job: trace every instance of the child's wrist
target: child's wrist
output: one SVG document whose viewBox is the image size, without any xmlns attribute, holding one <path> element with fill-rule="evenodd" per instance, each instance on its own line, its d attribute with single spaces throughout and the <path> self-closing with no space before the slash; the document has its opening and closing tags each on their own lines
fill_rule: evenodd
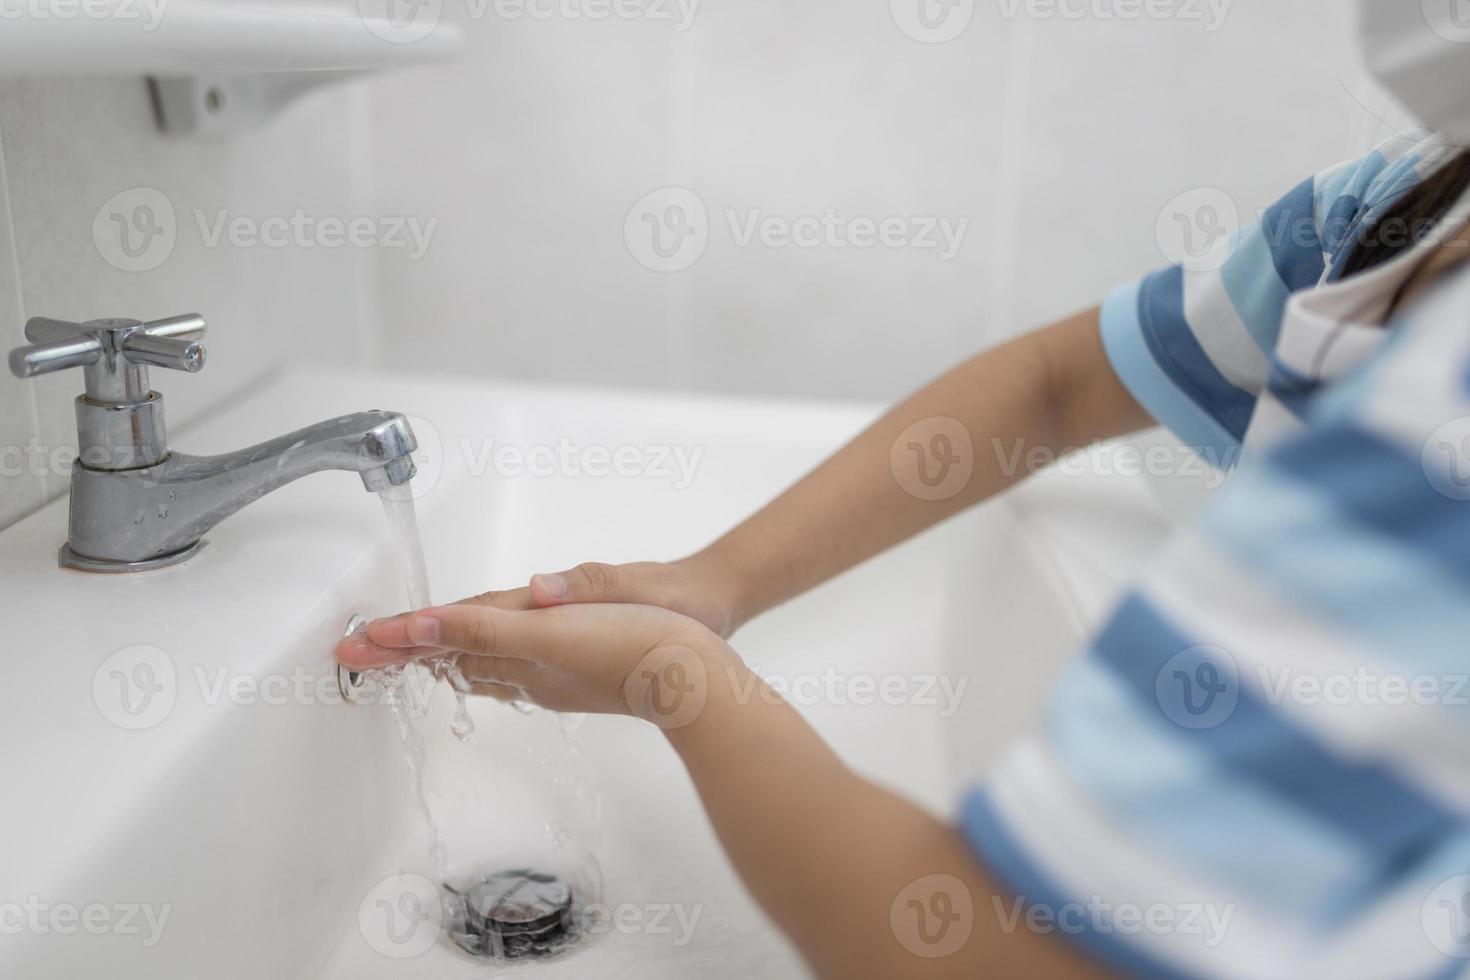
<svg viewBox="0 0 1470 980">
<path fill-rule="evenodd" d="M 727 637 L 751 618 L 755 614 L 748 609 L 747 600 L 748 593 L 747 580 L 739 565 L 729 556 L 725 548 L 718 542 L 682 561 L 693 573 L 705 592 L 722 612 L 724 623 L 708 625 L 723 637 Z"/>
<path fill-rule="evenodd" d="M 742 700 L 740 692 L 752 690 L 757 680 L 736 651 L 723 641 L 686 647 L 697 659 L 698 666 L 690 671 L 690 660 L 685 660 L 684 693 L 689 700 L 681 707 L 678 718 L 670 716 L 659 726 L 674 749 L 682 755 L 691 751 L 698 754 L 703 746 L 720 744 L 719 731 L 732 723 Z"/>
</svg>

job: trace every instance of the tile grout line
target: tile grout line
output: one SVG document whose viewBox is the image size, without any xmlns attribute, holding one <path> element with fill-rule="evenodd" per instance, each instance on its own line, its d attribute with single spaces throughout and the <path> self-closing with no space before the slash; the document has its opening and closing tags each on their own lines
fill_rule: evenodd
<svg viewBox="0 0 1470 980">
<path fill-rule="evenodd" d="M 687 138 L 694 114 L 692 94 L 696 82 L 692 61 L 686 50 L 687 41 L 675 32 L 668 41 L 668 175 L 670 185 L 686 187 L 699 184 L 690 152 Z M 694 304 L 694 268 L 665 278 L 664 317 L 666 388 L 685 390 L 692 385 L 695 374 L 693 339 L 690 334 Z"/>
<path fill-rule="evenodd" d="M 995 226 L 1005 231 L 991 236 L 990 259 L 992 276 L 988 315 L 991 331 L 1002 331 L 1001 336 L 1010 336 L 1016 326 L 1011 322 L 1015 314 L 1016 298 L 1016 268 L 1014 243 L 1020 238 L 1022 227 L 1020 194 L 1011 191 L 1022 186 L 1024 171 L 1026 125 L 1033 81 L 1032 63 L 1035 56 L 1036 38 L 1029 18 L 1022 18 L 1017 24 L 1016 43 L 1010 47 L 1007 63 L 1001 134 L 1002 149 L 996 182 Z"/>
<path fill-rule="evenodd" d="M 3 216 L 4 232 L 10 255 L 10 272 L 15 290 L 16 308 L 13 312 L 22 323 L 25 317 L 25 306 L 20 268 L 20 259 L 9 186 L 8 166 L 4 146 L 4 133 L 0 129 L 0 212 Z M 39 435 L 41 421 L 40 404 L 35 385 L 20 381 L 25 390 L 24 398 L 30 403 L 31 431 Z M 52 495 L 50 474 L 43 469 L 40 478 L 42 501 L 49 500 Z"/>
<path fill-rule="evenodd" d="M 358 214 L 381 214 L 381 204 L 372 153 L 376 136 L 371 97 L 367 84 L 359 83 L 345 91 L 347 161 L 350 207 Z M 381 368 L 388 365 L 389 340 L 383 315 L 383 259 L 379 251 L 354 257 L 352 265 L 356 311 L 353 338 L 356 349 L 355 366 Z"/>
</svg>

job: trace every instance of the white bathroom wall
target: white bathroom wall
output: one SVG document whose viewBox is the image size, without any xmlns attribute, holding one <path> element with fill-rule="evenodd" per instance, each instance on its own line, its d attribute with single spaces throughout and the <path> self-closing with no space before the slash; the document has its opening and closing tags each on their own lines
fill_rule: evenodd
<svg viewBox="0 0 1470 980">
<path fill-rule="evenodd" d="M 384 209 L 439 220 L 432 249 L 421 259 L 385 254 L 381 296 L 392 360 L 418 368 L 571 381 L 823 396 L 890 399 L 971 351 L 1098 300 L 1110 286 L 1163 263 L 1176 216 L 1207 221 L 1221 193 L 1245 219 L 1319 167 L 1357 151 L 1376 124 L 1348 93 L 1360 89 L 1350 11 L 1341 0 L 1183 0 L 1162 6 L 1176 17 L 1128 20 L 1103 15 L 1140 6 L 1104 0 L 863 0 L 705 0 L 680 31 L 681 4 L 632 4 L 633 12 L 671 11 L 673 22 L 646 16 L 591 19 L 579 2 L 443 0 L 443 12 L 468 26 L 472 51 L 459 65 L 385 78 L 371 87 L 375 179 Z M 845 217 L 969 220 L 959 255 L 945 262 L 931 249 L 740 246 L 728 217 L 821 215 L 828 207 Z M 682 271 L 650 271 L 644 213 L 662 219 L 674 203 L 706 210 L 707 248 Z M 954 40 L 927 44 L 905 33 L 921 2 L 933 15 L 974 16 Z M 631 249 L 624 223 L 636 201 L 672 187 L 636 212 Z"/>
<path fill-rule="evenodd" d="M 967 353 L 1096 300 L 1112 285 L 1165 261 L 1157 230 L 1225 198 L 1245 218 L 1320 165 L 1360 149 L 1383 127 L 1348 94 L 1361 88 L 1347 14 L 1341 0 L 1178 0 L 1179 17 L 1125 21 L 1101 16 L 1114 0 L 805 0 L 449 0 L 420 4 L 390 0 L 406 18 L 439 12 L 467 27 L 471 51 L 455 66 L 400 72 L 313 93 L 256 130 L 214 141 L 159 133 L 141 78 L 0 80 L 0 347 L 20 344 L 23 317 L 160 316 L 197 310 L 210 318 L 210 364 L 200 376 L 161 379 L 175 431 L 267 373 L 294 362 L 387 362 L 410 369 L 602 384 L 873 399 L 891 399 Z M 22 383 L 0 373 L 0 527 L 64 491 L 79 379 L 74 372 Z M 952 258 L 932 248 L 779 247 L 738 237 L 752 219 L 822 217 L 894 220 L 905 234 L 921 234 L 930 219 L 966 224 Z M 220 215 L 257 227 L 274 218 L 415 223 L 422 233 L 347 249 L 210 239 Z M 177 234 L 130 268 L 113 221 L 164 199 Z M 677 204 L 694 230 L 661 273 L 645 220 L 673 221 Z M 964 29 L 944 44 L 920 41 L 919 2 L 948 27 Z"/>
</svg>

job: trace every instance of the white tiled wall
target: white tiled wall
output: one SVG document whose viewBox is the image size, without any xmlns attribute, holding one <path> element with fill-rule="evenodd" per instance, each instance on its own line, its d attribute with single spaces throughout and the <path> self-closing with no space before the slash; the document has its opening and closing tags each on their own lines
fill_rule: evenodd
<svg viewBox="0 0 1470 980">
<path fill-rule="evenodd" d="M 931 46 L 904 35 L 890 10 L 919 0 L 702 0 L 687 31 L 661 20 L 501 17 L 515 3 L 443 0 L 444 13 L 465 23 L 472 49 L 458 65 L 405 72 L 312 94 L 257 131 L 217 141 L 170 137 L 156 131 L 144 82 L 137 79 L 0 81 L 0 345 L 17 345 L 23 316 L 158 316 L 198 310 L 211 320 L 210 364 L 200 376 L 166 378 L 170 421 L 175 427 L 289 360 L 387 361 L 410 368 L 574 382 L 890 399 L 975 349 L 1099 299 L 1109 286 L 1162 262 L 1154 225 L 1165 203 L 1190 187 L 1219 186 L 1249 215 L 1322 164 L 1362 148 L 1378 124 L 1348 93 L 1360 89 L 1347 5 L 1338 0 L 1232 0 L 1217 32 L 1194 20 L 1044 19 L 1007 0 L 975 0 L 973 21 L 957 40 Z M 16 450 L 70 446 L 75 374 L 21 382 L 0 376 L 0 527 L 64 489 L 65 478 Z M 958 255 L 946 263 L 931 250 L 739 247 L 726 214 L 798 217 L 831 210 L 846 218 L 941 217 L 970 222 Z M 383 214 L 436 223 L 428 252 L 210 247 L 198 227 L 223 209 L 258 221 L 303 209 L 314 217 Z M 660 274 L 640 266 L 625 243 L 624 220 L 636 200 L 669 185 L 695 190 L 709 213 L 709 247 L 692 269 Z M 137 186 L 161 190 L 176 210 L 179 240 L 169 260 L 148 273 L 125 273 L 106 262 L 92 236 L 93 219 L 111 196 Z M 1110 0 L 1065 0 L 1067 10 L 1111 10 Z M 537 10 L 581 10 L 576 0 L 535 0 Z"/>
<path fill-rule="evenodd" d="M 372 97 L 376 179 L 386 209 L 441 218 L 436 247 L 417 264 L 394 255 L 384 269 L 384 308 L 394 360 L 419 367 L 564 380 L 891 399 L 978 347 L 1099 300 L 1109 287 L 1162 263 L 1154 226 L 1162 208 L 1182 191 L 1203 185 L 1226 189 L 1248 217 L 1317 168 L 1355 151 L 1365 139 L 1364 112 L 1348 93 L 1359 86 L 1350 5 L 1338 0 L 1226 0 L 1224 23 L 1214 32 L 1197 20 L 1038 19 L 1008 0 L 976 0 L 969 29 L 946 44 L 921 44 L 899 31 L 888 0 L 706 0 L 684 33 L 665 22 L 507 19 L 466 15 L 468 0 L 445 0 L 471 32 L 472 52 L 462 64 L 380 84 Z M 971 220 L 963 250 L 947 264 L 928 251 L 738 248 L 727 227 L 726 209 L 794 217 L 830 208 L 846 216 L 948 215 Z M 687 272 L 654 273 L 636 263 L 623 242 L 624 215 L 646 193 L 673 184 L 697 191 L 710 214 L 710 246 Z M 1112 10 L 1112 0 L 1062 0 L 1069 10 Z"/>
</svg>

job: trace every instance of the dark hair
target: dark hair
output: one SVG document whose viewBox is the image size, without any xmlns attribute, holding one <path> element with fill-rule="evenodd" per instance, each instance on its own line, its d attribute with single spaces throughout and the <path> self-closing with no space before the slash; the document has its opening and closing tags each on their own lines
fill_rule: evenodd
<svg viewBox="0 0 1470 980">
<path fill-rule="evenodd" d="M 1409 190 L 1369 227 L 1358 234 L 1358 239 L 1343 271 L 1344 277 L 1377 267 L 1417 243 L 1434 230 L 1451 208 L 1470 188 L 1470 149 L 1466 149 L 1424 180 Z"/>
</svg>

